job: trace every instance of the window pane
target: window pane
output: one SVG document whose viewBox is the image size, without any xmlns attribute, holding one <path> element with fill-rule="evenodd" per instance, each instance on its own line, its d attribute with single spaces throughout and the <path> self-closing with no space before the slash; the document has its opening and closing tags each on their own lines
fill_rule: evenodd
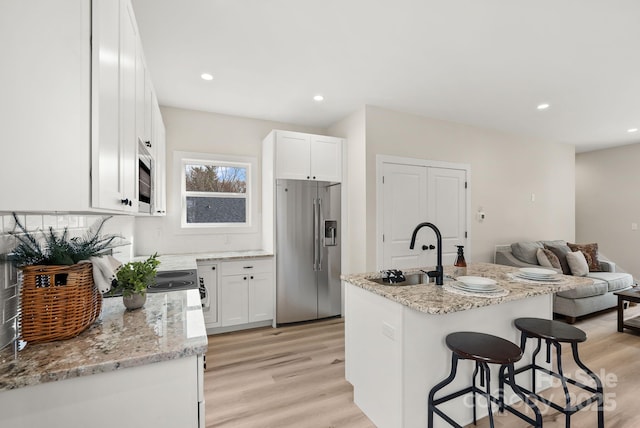
<svg viewBox="0 0 640 428">
<path fill-rule="evenodd" d="M 247 169 L 243 167 L 232 167 L 216 165 L 185 165 L 186 191 L 211 192 L 234 193 L 246 193 L 246 177 Z"/>
<path fill-rule="evenodd" d="M 187 196 L 186 215 L 188 224 L 201 223 L 246 223 L 246 198 L 204 197 L 193 197 Z"/>
</svg>

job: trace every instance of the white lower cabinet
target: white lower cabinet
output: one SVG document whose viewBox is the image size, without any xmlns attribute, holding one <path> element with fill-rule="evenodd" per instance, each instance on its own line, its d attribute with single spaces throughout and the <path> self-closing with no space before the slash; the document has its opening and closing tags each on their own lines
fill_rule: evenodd
<svg viewBox="0 0 640 428">
<path fill-rule="evenodd" d="M 273 306 L 274 302 L 273 297 L 274 290 L 272 277 L 272 273 L 258 273 L 250 276 L 248 286 L 248 304 L 249 302 L 248 312 L 249 322 L 253 322 L 264 321 L 273 319 Z"/>
<path fill-rule="evenodd" d="M 186 357 L 95 374 L 29 386 L 0 392 L 0 427 L 25 428 L 41 427 L 54 428 L 81 427 L 102 428 L 122 427 L 187 428 L 204 427 L 203 355 L 194 355 Z"/>
<path fill-rule="evenodd" d="M 203 304 L 203 311 L 207 329 L 209 334 L 264 325 L 270 325 L 274 317 L 274 279 L 273 258 L 266 259 L 236 259 L 232 261 L 211 261 L 198 263 L 198 274 L 207 289 L 209 306 Z"/>
<path fill-rule="evenodd" d="M 247 275 L 230 275 L 222 277 L 221 288 L 221 319 L 223 327 L 241 324 L 245 324 L 249 322 L 248 300 L 249 300 L 249 284 Z"/>
</svg>

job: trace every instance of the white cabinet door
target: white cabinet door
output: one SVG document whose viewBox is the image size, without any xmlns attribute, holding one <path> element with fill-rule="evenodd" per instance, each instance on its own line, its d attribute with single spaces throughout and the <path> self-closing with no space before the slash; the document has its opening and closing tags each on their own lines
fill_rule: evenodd
<svg viewBox="0 0 640 428">
<path fill-rule="evenodd" d="M 92 41 L 93 45 L 92 94 L 92 207 L 97 208 L 132 212 L 137 209 L 136 181 L 137 173 L 136 84 L 137 76 L 136 72 L 138 48 L 138 39 L 133 11 L 128 1 L 94 0 L 93 5 L 92 16 L 93 28 Z"/>
<path fill-rule="evenodd" d="M 342 140 L 337 138 L 313 135 L 312 134 L 310 146 L 310 163 L 311 179 L 319 181 L 342 182 Z"/>
<path fill-rule="evenodd" d="M 91 2 L 84 0 L 60 1 L 31 0 L 27 1 L 0 1 L 0 41 L 2 56 L 0 70 L 2 89 L 0 93 L 0 144 L 2 151 L 0 158 L 0 211 L 87 211 L 90 207 L 90 199 L 91 71 Z"/>
<path fill-rule="evenodd" d="M 92 110 L 92 205 L 97 208 L 121 210 L 123 206 L 122 169 L 122 159 L 120 148 L 120 66 L 119 58 L 120 48 L 120 1 L 94 0 L 92 7 Z"/>
<path fill-rule="evenodd" d="M 253 322 L 269 320 L 273 319 L 274 292 L 273 273 L 257 273 L 249 276 L 249 322 Z"/>
<path fill-rule="evenodd" d="M 224 327 L 248 323 L 248 275 L 231 275 L 229 276 L 222 276 L 221 285 L 221 300 L 220 305 L 221 325 Z"/>
<path fill-rule="evenodd" d="M 206 303 L 203 307 L 203 312 L 206 328 L 217 327 L 221 325 L 218 309 L 218 298 L 219 294 L 218 281 L 218 271 L 217 264 L 207 263 L 198 263 L 198 274 L 200 285 L 205 287 L 207 292 Z"/>
<path fill-rule="evenodd" d="M 302 133 L 278 131 L 276 137 L 276 179 L 300 179 L 302 180 L 311 179 L 310 166 L 310 158 L 311 154 L 310 147 L 310 135 Z"/>
<path fill-rule="evenodd" d="M 275 154 L 275 179 L 293 179 L 341 182 L 342 176 L 342 140 L 338 138 L 284 131 L 276 131 Z"/>
<path fill-rule="evenodd" d="M 137 211 L 138 204 L 137 189 L 137 144 L 136 121 L 136 59 L 139 46 L 135 20 L 131 3 L 127 0 L 123 0 L 121 11 L 120 70 L 120 118 L 121 128 L 120 140 L 122 159 L 122 188 L 124 199 L 128 199 L 129 203 L 123 205 L 124 211 L 133 212 Z"/>
<path fill-rule="evenodd" d="M 165 129 L 162 118 L 160 109 L 154 92 L 152 92 L 152 136 L 151 140 L 154 151 L 154 175 L 152 211 L 153 215 L 166 215 L 166 144 Z"/>
</svg>

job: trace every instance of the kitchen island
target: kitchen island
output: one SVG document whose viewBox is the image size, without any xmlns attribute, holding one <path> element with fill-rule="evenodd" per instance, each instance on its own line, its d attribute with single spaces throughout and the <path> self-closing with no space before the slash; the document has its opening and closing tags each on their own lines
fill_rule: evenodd
<svg viewBox="0 0 640 428">
<path fill-rule="evenodd" d="M 116 426 L 190 427 L 204 426 L 203 357 L 207 349 L 207 339 L 198 289 L 163 293 L 148 294 L 145 306 L 137 311 L 126 311 L 119 297 L 104 299 L 101 317 L 88 329 L 73 339 L 39 344 L 28 344 L 15 359 L 11 348 L 0 352 L 0 426 L 19 428 L 36 427 L 112 427 Z"/>
<path fill-rule="evenodd" d="M 521 280 L 511 275 L 519 269 L 513 267 L 483 263 L 475 263 L 468 266 L 468 275 L 493 278 L 505 291 L 502 296 L 493 298 L 469 296 L 447 291 L 445 287 L 428 284 L 409 286 L 381 285 L 369 280 L 381 277 L 380 273 L 344 275 L 345 289 L 345 340 L 346 378 L 354 387 L 354 401 L 378 428 L 404 428 L 423 427 L 427 425 L 427 395 L 430 389 L 449 374 L 451 357 L 443 339 L 450 333 L 460 331 L 473 331 L 493 334 L 519 344 L 519 335 L 512 322 L 519 317 L 552 318 L 553 293 L 591 284 L 591 279 L 563 275 L 560 281 L 540 283 Z M 472 422 L 471 400 L 460 399 L 441 405 L 442 410 L 463 425 Z M 452 391 L 470 385 L 473 363 L 461 361 L 455 382 L 446 389 Z M 478 406 L 478 417 L 487 415 L 487 408 L 481 400 Z M 492 370 L 492 390 L 497 391 L 497 370 Z M 550 380 L 541 376 L 539 388 L 547 387 Z M 435 426 L 448 426 L 443 420 L 435 418 Z M 516 367 L 530 360 L 529 352 Z M 445 274 L 453 274 L 453 267 L 445 267 Z M 519 377 L 518 381 L 529 387 L 526 379 Z"/>
</svg>

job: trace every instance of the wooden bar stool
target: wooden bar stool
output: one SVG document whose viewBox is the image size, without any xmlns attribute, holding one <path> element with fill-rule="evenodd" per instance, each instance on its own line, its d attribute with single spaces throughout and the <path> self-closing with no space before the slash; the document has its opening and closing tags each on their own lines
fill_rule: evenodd
<svg viewBox="0 0 640 428">
<path fill-rule="evenodd" d="M 490 421 L 490 426 L 494 427 L 493 415 L 491 405 L 492 401 L 500 405 L 500 410 L 506 409 L 536 427 L 542 427 L 542 417 L 537 407 L 519 388 L 511 379 L 515 379 L 514 364 L 522 358 L 522 351 L 517 345 L 499 337 L 487 334 L 474 332 L 457 332 L 448 335 L 445 340 L 447 346 L 452 352 L 451 372 L 447 378 L 432 388 L 428 397 L 428 427 L 433 428 L 434 418 L 434 412 L 452 426 L 458 428 L 463 428 L 436 406 L 469 393 L 473 393 L 473 421 L 476 425 L 476 394 L 482 394 L 487 401 Z M 500 374 L 505 370 L 512 376 L 505 379 L 518 396 L 529 405 L 535 414 L 535 420 L 513 408 L 504 404 L 502 400 L 491 395 L 490 382 L 490 370 L 488 364 L 500 364 Z M 462 359 L 475 361 L 475 369 L 472 376 L 472 385 L 459 391 L 453 392 L 439 399 L 434 398 L 435 394 L 454 380 L 456 375 L 458 362 Z M 484 387 L 484 390 L 476 386 L 476 379 L 480 372 L 480 386 Z M 500 382 L 500 397 L 503 397 L 503 390 L 504 382 Z"/>
<path fill-rule="evenodd" d="M 570 419 L 573 414 L 594 402 L 598 402 L 598 428 L 604 428 L 604 415 L 603 411 L 604 397 L 602 384 L 598 376 L 581 361 L 578 354 L 578 343 L 586 341 L 586 336 L 585 332 L 575 327 L 562 322 L 537 318 L 517 318 L 514 323 L 517 329 L 521 331 L 521 343 L 520 348 L 524 353 L 527 339 L 537 339 L 537 346 L 532 355 L 532 364 L 519 368 L 512 374 L 506 374 L 504 368 L 500 369 L 500 384 L 506 381 L 511 384 L 515 383 L 515 375 L 526 372 L 530 370 L 532 386 L 531 391 L 519 385 L 521 390 L 565 415 L 565 427 L 570 428 Z M 536 374 L 537 370 L 560 379 L 565 397 L 565 403 L 563 407 L 543 397 L 536 393 Z M 573 379 L 564 377 L 561 358 L 561 343 L 570 343 L 574 360 L 579 367 L 592 378 L 596 386 L 595 388 L 583 384 Z M 543 339 L 546 343 L 546 362 L 551 363 L 551 345 L 556 349 L 556 355 L 557 373 L 536 364 L 536 360 L 541 348 Z M 572 406 L 567 382 L 593 394 L 586 399 Z"/>
</svg>

